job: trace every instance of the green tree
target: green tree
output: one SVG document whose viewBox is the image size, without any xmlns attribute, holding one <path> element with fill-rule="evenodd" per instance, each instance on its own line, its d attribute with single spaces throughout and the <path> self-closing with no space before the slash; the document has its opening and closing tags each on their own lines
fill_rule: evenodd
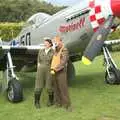
<svg viewBox="0 0 120 120">
<path fill-rule="evenodd" d="M 0 0 L 0 22 L 18 22 L 27 20 L 29 17 L 38 12 L 44 12 L 52 15 L 53 14 L 62 9 L 63 8 L 65 7 L 63 7 L 53 6 L 52 4 L 42 1 L 41 2 L 37 0 Z"/>
</svg>

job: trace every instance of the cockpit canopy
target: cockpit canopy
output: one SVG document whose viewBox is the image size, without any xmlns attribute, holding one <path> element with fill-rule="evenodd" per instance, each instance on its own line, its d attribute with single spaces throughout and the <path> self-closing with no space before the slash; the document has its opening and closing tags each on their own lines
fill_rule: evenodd
<svg viewBox="0 0 120 120">
<path fill-rule="evenodd" d="M 31 25 L 36 24 L 34 25 L 39 25 L 43 23 L 48 20 L 51 16 L 51 15 L 44 13 L 40 13 L 42 12 L 38 13 L 37 13 L 30 17 L 27 21 L 28 24 Z"/>
</svg>

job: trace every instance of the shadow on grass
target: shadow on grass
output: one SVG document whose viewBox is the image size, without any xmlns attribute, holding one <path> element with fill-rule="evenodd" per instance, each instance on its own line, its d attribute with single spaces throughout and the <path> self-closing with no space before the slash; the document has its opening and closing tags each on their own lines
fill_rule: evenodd
<svg viewBox="0 0 120 120">
<path fill-rule="evenodd" d="M 103 72 L 99 72 L 97 73 L 93 73 L 89 74 L 81 75 L 76 76 L 76 80 L 70 81 L 70 84 L 69 82 L 70 87 L 75 88 L 81 88 L 84 87 L 82 88 L 86 87 L 89 88 L 87 87 L 95 86 L 99 86 L 104 84 L 105 83 L 104 80 L 104 73 Z"/>
<path fill-rule="evenodd" d="M 76 76 L 76 79 L 72 81 L 69 82 L 69 86 L 72 88 L 79 88 L 77 89 L 85 88 L 89 88 L 93 87 L 95 88 L 101 86 L 106 85 L 104 79 L 104 72 L 99 72 L 95 73 L 85 74 L 83 76 L 83 74 Z M 35 83 L 36 73 L 19 73 L 19 77 L 23 88 L 24 90 L 33 89 L 34 89 Z"/>
<path fill-rule="evenodd" d="M 36 74 L 31 72 L 32 73 L 21 73 L 21 71 L 18 75 L 23 88 L 23 89 L 27 89 L 34 88 L 35 80 L 36 75 L 35 77 Z"/>
</svg>

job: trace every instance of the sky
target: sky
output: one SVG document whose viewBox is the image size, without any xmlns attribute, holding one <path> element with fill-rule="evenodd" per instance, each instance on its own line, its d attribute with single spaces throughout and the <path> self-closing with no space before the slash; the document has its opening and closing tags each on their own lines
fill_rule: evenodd
<svg viewBox="0 0 120 120">
<path fill-rule="evenodd" d="M 62 5 L 67 6 L 65 5 L 70 6 L 71 6 L 75 4 L 79 3 L 80 0 L 46 0 L 44 1 L 49 2 L 55 5 Z"/>
</svg>

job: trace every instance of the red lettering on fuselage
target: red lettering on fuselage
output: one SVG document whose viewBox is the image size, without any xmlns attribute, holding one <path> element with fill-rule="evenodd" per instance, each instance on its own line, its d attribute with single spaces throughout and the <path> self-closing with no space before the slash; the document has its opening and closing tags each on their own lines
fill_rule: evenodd
<svg viewBox="0 0 120 120">
<path fill-rule="evenodd" d="M 59 29 L 60 32 L 71 32 L 82 28 L 85 24 L 85 17 L 81 18 L 78 22 L 73 23 L 73 22 L 69 24 L 65 25 L 61 25 Z"/>
</svg>

